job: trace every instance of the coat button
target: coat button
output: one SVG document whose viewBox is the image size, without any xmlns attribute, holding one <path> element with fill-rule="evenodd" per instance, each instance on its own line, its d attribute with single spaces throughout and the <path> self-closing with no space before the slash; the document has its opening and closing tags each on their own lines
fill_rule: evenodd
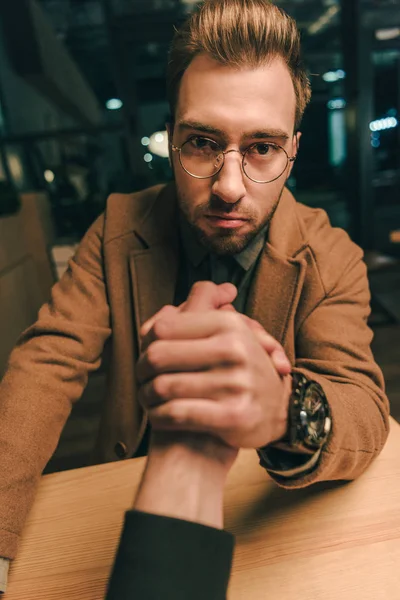
<svg viewBox="0 0 400 600">
<path fill-rule="evenodd" d="M 115 453 L 118 458 L 122 459 L 126 457 L 128 452 L 127 453 L 127 448 L 125 444 L 123 442 L 119 441 L 115 444 L 114 451 Z"/>
</svg>

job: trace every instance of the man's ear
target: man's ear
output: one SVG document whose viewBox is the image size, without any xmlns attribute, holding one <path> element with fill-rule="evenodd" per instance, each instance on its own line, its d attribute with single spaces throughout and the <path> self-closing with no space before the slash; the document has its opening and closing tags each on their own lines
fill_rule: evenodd
<svg viewBox="0 0 400 600">
<path fill-rule="evenodd" d="M 293 137 L 292 144 L 292 157 L 293 157 L 297 156 L 299 151 L 300 141 L 302 134 L 299 130 Z M 287 179 L 290 177 L 295 161 L 291 161 L 288 171 Z"/>
<path fill-rule="evenodd" d="M 297 155 L 299 151 L 301 136 L 302 138 L 302 132 L 298 131 L 295 135 L 293 139 L 293 155 Z"/>
</svg>

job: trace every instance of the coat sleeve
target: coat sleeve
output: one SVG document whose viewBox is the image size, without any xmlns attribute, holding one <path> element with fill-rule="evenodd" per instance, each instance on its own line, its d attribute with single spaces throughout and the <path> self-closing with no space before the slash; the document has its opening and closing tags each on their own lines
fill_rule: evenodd
<svg viewBox="0 0 400 600">
<path fill-rule="evenodd" d="M 329 441 L 323 450 L 317 465 L 310 473 L 291 480 L 277 479 L 278 483 L 287 488 L 299 488 L 319 481 L 330 480 L 354 480 L 364 471 L 383 448 L 389 432 L 389 403 L 385 394 L 383 376 L 373 357 L 370 346 L 373 335 L 367 323 L 370 310 L 370 297 L 366 267 L 362 259 L 362 251 L 349 241 L 345 246 L 346 251 L 345 266 L 338 281 L 325 294 L 321 301 L 302 321 L 296 337 L 296 357 L 295 370 L 320 383 L 325 391 L 331 410 L 332 418 L 332 429 Z"/>
<path fill-rule="evenodd" d="M 104 279 L 102 254 L 104 219 L 102 215 L 92 226 L 83 239 L 64 276 L 52 289 L 49 302 L 40 309 L 37 322 L 22 334 L 10 356 L 6 372 L 0 384 L 0 557 L 13 558 L 16 554 L 19 536 L 32 503 L 36 487 L 43 469 L 56 448 L 62 429 L 70 413 L 73 403 L 80 398 L 87 383 L 88 373 L 99 367 L 104 344 L 110 333 L 110 319 Z"/>
<path fill-rule="evenodd" d="M 197 523 L 132 510 L 126 513 L 124 527 L 107 591 L 106 600 L 130 600 L 135 598 L 144 600 L 225 600 L 231 568 L 234 539 L 230 533 Z"/>
</svg>

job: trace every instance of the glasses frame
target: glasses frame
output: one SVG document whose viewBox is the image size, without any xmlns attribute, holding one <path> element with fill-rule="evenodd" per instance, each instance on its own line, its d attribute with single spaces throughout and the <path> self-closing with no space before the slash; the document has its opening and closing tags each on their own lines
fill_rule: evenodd
<svg viewBox="0 0 400 600">
<path fill-rule="evenodd" d="M 182 161 L 181 154 L 183 147 L 193 139 L 193 137 L 191 137 L 179 147 L 171 143 L 171 148 L 173 152 L 179 152 L 179 162 L 184 171 L 192 177 L 198 179 L 209 179 L 216 176 L 222 169 L 225 163 L 225 156 L 230 153 L 235 152 L 242 155 L 242 160 L 241 164 L 242 170 L 245 176 L 252 181 L 259 184 L 266 184 L 271 183 L 279 179 L 285 171 L 290 163 L 294 163 L 297 157 L 297 154 L 290 157 L 285 149 L 276 143 L 266 142 L 265 143 L 278 148 L 284 152 L 287 158 L 286 165 L 279 176 L 267 181 L 262 181 L 254 179 L 246 173 L 244 163 L 247 152 L 253 147 L 261 142 L 257 142 L 251 145 L 243 152 L 234 148 L 225 152 L 221 147 L 220 152 L 217 156 L 222 155 L 222 161 L 220 166 L 216 172 L 208 176 L 196 176 L 186 169 Z M 214 143 L 218 148 L 219 146 L 214 140 L 201 136 L 197 136 Z"/>
</svg>

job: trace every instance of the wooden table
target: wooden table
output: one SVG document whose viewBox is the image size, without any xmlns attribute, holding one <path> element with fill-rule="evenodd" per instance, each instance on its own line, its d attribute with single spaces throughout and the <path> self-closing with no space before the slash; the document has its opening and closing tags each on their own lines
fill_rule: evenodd
<svg viewBox="0 0 400 600">
<path fill-rule="evenodd" d="M 227 483 L 225 508 L 226 527 L 238 536 L 229 596 L 230 600 L 392 600 L 400 599 L 400 426 L 392 419 L 390 436 L 384 451 L 366 473 L 355 482 L 343 485 L 328 484 L 290 492 L 278 488 L 259 466 L 255 451 L 242 451 Z M 9 590 L 3 600 L 102 600 L 119 537 L 124 511 L 130 507 L 144 464 L 144 458 L 44 476 L 25 531 L 19 556 L 11 570 Z"/>
</svg>

